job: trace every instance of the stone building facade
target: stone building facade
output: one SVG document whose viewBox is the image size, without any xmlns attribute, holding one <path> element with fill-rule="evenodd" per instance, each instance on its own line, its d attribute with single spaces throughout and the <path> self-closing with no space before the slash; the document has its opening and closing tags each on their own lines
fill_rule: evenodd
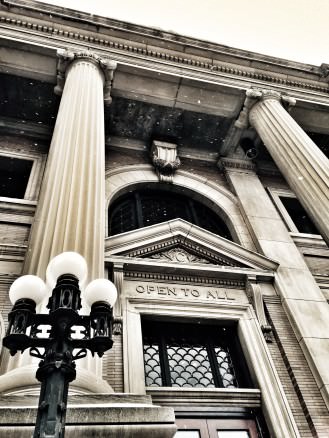
<svg viewBox="0 0 329 438">
<path fill-rule="evenodd" d="M 50 259 L 63 251 L 77 251 L 87 259 L 90 280 L 106 276 L 116 284 L 120 296 L 115 306 L 114 346 L 102 361 L 89 357 L 78 364 L 77 378 L 71 385 L 66 431 L 67 437 L 167 437 L 188 438 L 232 437 L 329 437 L 329 322 L 329 250 L 329 159 L 329 65 L 316 67 L 260 55 L 28 0 L 2 0 L 0 6 L 0 191 L 0 291 L 1 337 L 4 333 L 11 304 L 7 295 L 11 283 L 24 272 L 44 277 Z M 4 347 L 1 352 L 0 401 L 0 437 L 28 437 L 33 429 L 39 387 L 35 377 L 37 362 L 26 353 L 10 358 Z"/>
</svg>

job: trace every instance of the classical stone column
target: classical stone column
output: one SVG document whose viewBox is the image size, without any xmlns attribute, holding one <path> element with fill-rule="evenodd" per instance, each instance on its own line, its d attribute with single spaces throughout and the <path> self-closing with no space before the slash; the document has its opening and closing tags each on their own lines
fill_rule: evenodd
<svg viewBox="0 0 329 438">
<path fill-rule="evenodd" d="M 276 164 L 301 203 L 316 225 L 328 245 L 329 242 L 329 160 L 294 120 L 283 106 L 295 104 L 294 99 L 284 96 L 277 92 L 266 90 L 248 90 L 246 102 L 250 106 L 249 117 L 250 124 L 254 127 L 261 138 Z M 252 99 L 257 100 L 251 107 Z"/>
<path fill-rule="evenodd" d="M 59 58 L 56 93 L 62 95 L 35 217 L 31 232 L 24 268 L 24 273 L 34 274 L 44 278 L 48 263 L 55 256 L 64 251 L 76 251 L 86 258 L 88 266 L 89 281 L 96 278 L 104 277 L 105 186 L 105 145 L 104 122 L 104 103 L 111 103 L 110 91 L 113 74 L 116 64 L 108 60 L 104 60 L 91 52 L 75 53 L 61 50 L 58 54 Z M 0 392 L 19 386 L 29 387 L 34 384 L 35 365 L 31 365 L 31 361 L 27 352 L 14 361 L 9 361 L 6 374 L 0 378 Z M 107 384 L 102 380 L 100 363 L 89 357 L 85 360 L 78 362 L 79 370 L 76 381 L 71 384 L 83 390 L 107 390 Z"/>
<path fill-rule="evenodd" d="M 89 280 L 104 276 L 105 184 L 104 101 L 104 90 L 105 79 L 111 79 L 116 63 L 103 60 L 91 52 L 75 53 L 61 51 L 59 54 L 58 83 L 54 91 L 59 95 L 64 87 L 52 140 L 45 173 L 24 267 L 24 272 L 44 277 L 46 268 L 51 258 L 64 251 L 75 251 L 86 257 L 89 273 Z M 105 95 L 106 102 L 110 104 L 110 97 Z M 108 80 L 105 88 L 109 92 Z"/>
</svg>

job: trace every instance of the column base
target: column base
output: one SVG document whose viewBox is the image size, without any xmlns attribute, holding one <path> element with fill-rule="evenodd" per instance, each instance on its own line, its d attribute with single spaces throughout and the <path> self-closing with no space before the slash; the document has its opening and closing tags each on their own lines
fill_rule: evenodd
<svg viewBox="0 0 329 438">
<path fill-rule="evenodd" d="M 36 370 L 36 365 L 28 365 L 16 368 L 0 376 L 0 393 L 3 395 L 33 395 L 38 396 L 40 391 L 40 381 L 39 383 L 35 376 Z M 101 379 L 92 373 L 83 369 L 77 369 L 77 378 L 70 385 L 69 394 L 76 394 L 105 393 L 103 392 L 113 393 L 113 389 L 105 380 Z"/>
<path fill-rule="evenodd" d="M 78 437 L 91 438 L 117 437 L 156 438 L 172 438 L 176 431 L 175 418 L 173 408 L 154 406 L 149 396 L 130 394 L 117 394 L 77 395 L 70 395 L 66 420 L 65 437 L 70 438 Z M 6 436 L 12 438 L 30 438 L 34 428 L 36 413 L 37 398 L 32 396 L 0 396 L 0 436 Z"/>
</svg>

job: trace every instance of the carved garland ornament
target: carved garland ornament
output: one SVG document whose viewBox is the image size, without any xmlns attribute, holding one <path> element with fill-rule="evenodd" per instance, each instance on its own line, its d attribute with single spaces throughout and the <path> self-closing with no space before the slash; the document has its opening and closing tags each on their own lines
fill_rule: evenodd
<svg viewBox="0 0 329 438">
<path fill-rule="evenodd" d="M 156 254 L 150 256 L 151 259 L 155 259 L 173 262 L 178 263 L 198 263 L 209 264 L 211 263 L 207 260 L 199 257 L 190 253 L 189 253 L 183 249 L 179 249 L 176 248 L 166 251 Z"/>
</svg>

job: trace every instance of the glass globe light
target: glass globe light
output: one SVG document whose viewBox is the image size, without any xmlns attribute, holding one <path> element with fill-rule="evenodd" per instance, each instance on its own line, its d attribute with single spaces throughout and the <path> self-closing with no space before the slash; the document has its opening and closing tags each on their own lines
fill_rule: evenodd
<svg viewBox="0 0 329 438">
<path fill-rule="evenodd" d="M 34 275 L 24 275 L 15 280 L 11 286 L 9 290 L 9 297 L 13 305 L 20 299 L 30 299 L 34 301 L 38 305 L 47 294 L 47 288 L 43 280 L 38 277 Z"/>
<path fill-rule="evenodd" d="M 97 279 L 89 283 L 86 288 L 83 295 L 86 302 L 90 307 L 96 302 L 102 301 L 108 303 L 112 308 L 117 298 L 117 290 L 114 284 L 110 281 L 106 279 Z"/>
<path fill-rule="evenodd" d="M 63 252 L 52 259 L 49 263 L 46 273 L 46 277 L 47 281 L 52 288 L 54 287 L 57 281 L 58 277 L 64 274 L 71 274 L 77 277 L 81 283 L 86 280 L 87 275 L 88 271 L 86 260 L 79 253 L 75 252 Z"/>
</svg>

